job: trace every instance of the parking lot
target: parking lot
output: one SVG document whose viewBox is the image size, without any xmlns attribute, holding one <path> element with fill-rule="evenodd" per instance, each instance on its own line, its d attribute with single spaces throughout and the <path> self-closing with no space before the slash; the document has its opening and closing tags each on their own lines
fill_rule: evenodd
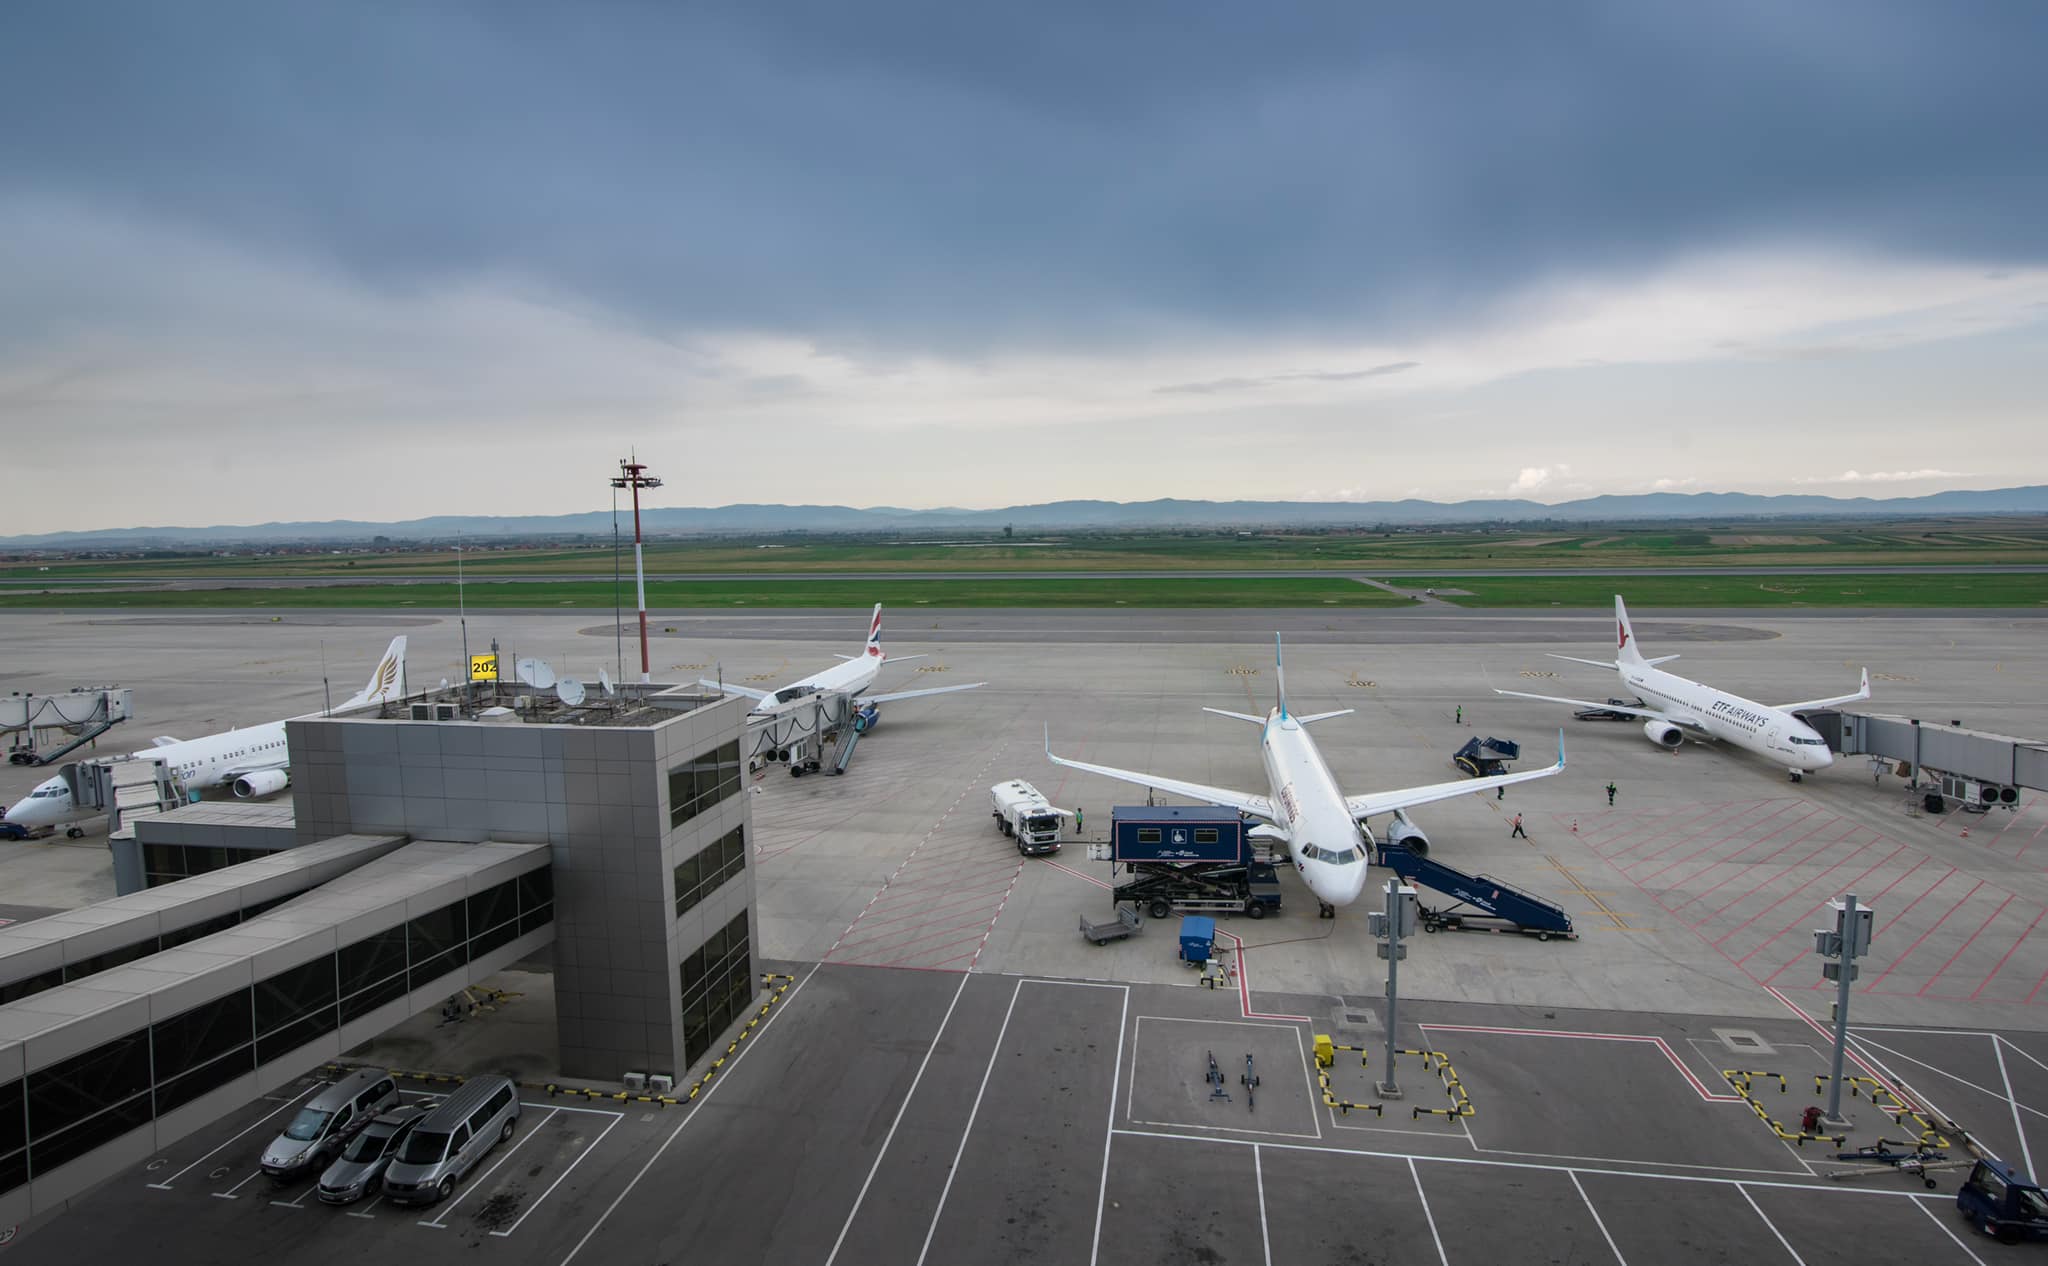
<svg viewBox="0 0 2048 1266">
<path fill-rule="evenodd" d="M 135 1219 L 161 1253 L 173 1260 L 208 1258 L 207 1246 L 235 1245 L 236 1251 L 292 1245 L 321 1234 L 360 1248 L 364 1241 L 411 1254 L 426 1250 L 421 1237 L 450 1236 L 473 1245 L 533 1235 L 535 1215 L 554 1232 L 571 1222 L 560 1210 L 579 1204 L 612 1168 L 625 1164 L 656 1122 L 641 1119 L 653 1114 L 528 1093 L 512 1140 L 495 1148 L 446 1202 L 418 1208 L 394 1205 L 379 1194 L 340 1209 L 322 1204 L 316 1193 L 317 1173 L 283 1185 L 267 1180 L 257 1163 L 263 1150 L 323 1080 L 307 1077 L 156 1156 L 130 1176 L 118 1178 L 91 1197 L 93 1214 L 59 1219 L 14 1250 L 19 1259 L 97 1260 L 110 1229 Z M 444 1097 L 439 1090 L 402 1084 L 402 1102 L 430 1103 Z"/>
</svg>

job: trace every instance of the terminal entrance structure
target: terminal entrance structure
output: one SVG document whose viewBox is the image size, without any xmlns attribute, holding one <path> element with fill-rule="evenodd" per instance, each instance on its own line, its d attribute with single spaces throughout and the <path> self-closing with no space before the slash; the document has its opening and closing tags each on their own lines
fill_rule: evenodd
<svg viewBox="0 0 2048 1266">
<path fill-rule="evenodd" d="M 560 1074 L 611 1082 L 682 1074 L 705 1058 L 756 997 L 756 923 L 743 758 L 747 702 L 686 687 L 628 685 L 599 701 L 501 683 L 476 683 L 408 700 L 290 721 L 291 804 L 202 802 L 130 822 L 132 838 L 113 841 L 122 897 L 0 930 L 0 1226 L 51 1213 L 106 1178 L 516 962 L 551 954 Z M 112 772 L 154 764 L 119 760 L 85 767 Z"/>
</svg>

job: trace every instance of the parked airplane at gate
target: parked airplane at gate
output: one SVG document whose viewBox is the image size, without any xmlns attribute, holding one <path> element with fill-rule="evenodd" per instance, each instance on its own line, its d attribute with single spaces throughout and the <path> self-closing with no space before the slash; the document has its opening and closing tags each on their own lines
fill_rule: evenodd
<svg viewBox="0 0 2048 1266">
<path fill-rule="evenodd" d="M 129 754 L 134 758 L 158 761 L 176 771 L 187 790 L 204 790 L 229 784 L 239 799 L 272 795 L 289 787 L 289 757 L 283 720 L 261 725 L 188 740 L 159 735 L 151 748 Z M 31 827 L 80 822 L 100 815 L 103 810 L 77 805 L 62 776 L 46 780 L 8 809 L 2 820 Z M 405 692 L 404 663 L 407 639 L 403 635 L 392 640 L 364 687 L 340 706 L 344 710 L 401 697 Z M 67 833 L 74 837 L 84 832 L 74 824 Z"/>
<path fill-rule="evenodd" d="M 1395 815 L 1388 837 L 1418 852 L 1427 851 L 1428 838 L 1402 811 L 1409 807 L 1555 775 L 1566 767 L 1561 731 L 1557 763 L 1542 769 L 1344 797 L 1306 726 L 1355 711 L 1350 708 L 1302 716 L 1291 714 L 1286 703 L 1280 639 L 1276 633 L 1276 704 L 1264 718 L 1209 707 L 1202 710 L 1261 726 L 1260 749 L 1270 793 L 1262 795 L 1061 758 L 1052 753 L 1048 729 L 1046 755 L 1055 764 L 1238 810 L 1267 824 L 1253 829 L 1254 837 L 1283 842 L 1302 880 L 1328 911 L 1354 902 L 1364 887 L 1369 860 L 1367 818 L 1384 812 Z"/>
<path fill-rule="evenodd" d="M 922 659 L 924 655 L 887 656 L 881 645 L 881 603 L 873 608 L 870 631 L 860 655 L 838 657 L 846 661 L 773 691 L 764 691 L 710 679 L 700 679 L 699 684 L 756 701 L 749 715 L 750 722 L 761 723 L 791 709 L 810 695 L 841 693 L 851 696 L 855 710 L 854 729 L 864 732 L 878 721 L 878 704 L 979 688 L 984 682 L 876 694 L 866 693 L 886 664 Z"/>
<path fill-rule="evenodd" d="M 1677 659 L 1677 654 L 1646 659 L 1640 652 L 1621 596 L 1616 594 L 1617 658 L 1609 662 L 1559 655 L 1553 657 L 1618 671 L 1624 689 L 1635 692 L 1644 706 L 1637 707 L 1501 690 L 1499 694 L 1645 717 L 1644 733 L 1650 740 L 1668 749 L 1677 749 L 1690 731 L 1695 737 L 1723 740 L 1784 764 L 1795 783 L 1804 773 L 1829 767 L 1835 758 L 1823 739 L 1794 713 L 1869 699 L 1869 672 L 1865 667 L 1857 693 L 1782 705 L 1761 704 L 1658 669 L 1657 665 Z"/>
</svg>

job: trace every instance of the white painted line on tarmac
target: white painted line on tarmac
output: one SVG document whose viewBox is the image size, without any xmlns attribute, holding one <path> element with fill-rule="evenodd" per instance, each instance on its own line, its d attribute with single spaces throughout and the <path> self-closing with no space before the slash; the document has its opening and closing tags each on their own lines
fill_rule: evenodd
<svg viewBox="0 0 2048 1266">
<path fill-rule="evenodd" d="M 1581 1184 L 1576 1173 L 1567 1173 L 1573 1186 L 1577 1190 L 1605 1240 L 1620 1266 L 1627 1266 L 1626 1261 L 1616 1245 L 1593 1203 Z"/>
<path fill-rule="evenodd" d="M 1909 1194 L 1909 1198 L 1913 1199 L 1918 1207 L 1978 1266 L 1986 1266 L 1984 1260 L 1975 1253 L 1972 1247 L 1956 1234 L 1944 1217 L 1938 1215 L 1918 1196 Z"/>
<path fill-rule="evenodd" d="M 1953 1072 L 1865 1038 L 1851 1037 L 1855 1045 L 1883 1052 L 1894 1059 L 1920 1067 L 1992 1099 L 2008 1098 L 1994 1088 L 1976 1083 Z M 2015 1104 L 2016 1108 L 2040 1117 L 2048 1117 L 2048 1113 L 2024 1104 Z M 1939 1115 L 1922 1094 L 1921 1106 L 1926 1107 L 1930 1116 Z"/>
<path fill-rule="evenodd" d="M 923 1266 L 927 1256 L 961 1159 L 995 1066 L 1003 1050 L 1008 1027 L 1025 981 L 1020 979 L 1013 988 L 1013 993 L 994 1043 L 982 1078 L 951 1162 L 917 1259 L 917 1266 Z"/>
<path fill-rule="evenodd" d="M 464 1183 L 461 1193 L 443 1205 L 433 1220 L 420 1220 L 419 1225 L 445 1228 L 445 1218 L 470 1194 L 483 1187 L 489 1177 L 509 1159 L 513 1153 L 538 1134 L 540 1130 L 555 1114 L 558 1109 L 550 1109 L 548 1114 L 518 1137 L 511 1147 L 505 1149 L 489 1169 Z"/>
<path fill-rule="evenodd" d="M 1806 1266 L 1803 1259 L 1741 1184 L 1737 1184 L 1736 1189 L 1777 1239 L 1797 1266 Z"/>
<path fill-rule="evenodd" d="M 1408 1164 L 1421 1206 L 1432 1235 L 1441 1266 L 1448 1266 L 1448 1259 L 1424 1189 L 1419 1174 L 1419 1170 L 1413 1157 L 1408 1157 Z"/>
<path fill-rule="evenodd" d="M 318 1089 L 321 1083 L 316 1083 L 284 1103 L 281 1107 L 266 1114 L 213 1148 L 160 1183 L 152 1183 L 147 1186 L 167 1190 L 179 1177 L 244 1135 L 255 1129 L 290 1106 Z"/>
<path fill-rule="evenodd" d="M 1255 1168 L 1255 1183 L 1259 1212 L 1263 1257 L 1266 1266 L 1272 1266 L 1272 1257 L 1267 1212 L 1264 1196 L 1261 1151 L 1255 1143 L 1252 1150 Z"/>
<path fill-rule="evenodd" d="M 1096 1266 L 1099 1256 L 1099 1245 L 1104 1209 L 1110 1152 L 1116 1130 L 1117 1070 L 1122 1066 L 1125 1030 L 1130 1026 L 1128 1013 L 1129 999 L 1129 986 L 1116 986 L 1123 991 L 1123 1006 L 1120 1015 L 1118 1048 L 1112 1068 L 1111 1084 L 1112 1088 L 1103 1153 L 1102 1169 L 1098 1189 L 1098 1200 L 1094 1233 L 1091 1242 L 1090 1266 Z"/>
<path fill-rule="evenodd" d="M 519 1226 L 568 1176 L 581 1161 L 594 1150 L 618 1123 L 624 1114 L 616 1114 L 613 1120 L 607 1123 L 595 1139 L 579 1153 L 563 1171 L 527 1208 L 509 1227 L 491 1232 L 495 1237 L 508 1237 L 517 1230 Z"/>
<path fill-rule="evenodd" d="M 212 1193 L 216 1198 L 235 1199 L 240 1198 L 233 1193 L 253 1179 L 261 1175 L 263 1170 L 259 1167 L 225 1192 L 218 1192 Z"/>
<path fill-rule="evenodd" d="M 1998 1068 L 2005 1091 L 2004 1097 L 2009 1106 L 2022 1155 L 2025 1172 L 2030 1175 L 2039 1172 L 2035 1169 L 2025 1127 L 2020 1114 L 2020 1106 L 2012 1085 L 2003 1052 L 2004 1041 L 1994 1036 L 1993 1046 Z"/>
<path fill-rule="evenodd" d="M 782 1016 L 788 1005 L 817 972 L 819 966 L 814 964 L 801 981 L 791 988 L 748 1044 L 744 1044 L 732 1061 L 697 1099 L 685 1116 L 598 1218 L 562 1259 L 561 1266 L 567 1266 L 626 1199 L 692 1119 L 702 1104 L 724 1084 L 730 1068 L 735 1067 L 752 1051 L 762 1035 Z"/>
<path fill-rule="evenodd" d="M 825 1264 L 832 1265 L 862 1205 L 872 1182 L 942 1037 L 959 1000 L 972 976 L 962 972 L 962 978 L 906 1094 L 860 1189 Z"/>
<path fill-rule="evenodd" d="M 1737 1185 L 1783 1189 L 1810 1193 L 1841 1189 L 1837 1184 L 1816 1182 L 1787 1182 L 1704 1175 L 1677 1174 L 1621 1167 L 1622 1162 L 1573 1165 L 1547 1164 L 1457 1156 L 1434 1156 L 1325 1145 L 1267 1142 L 1255 1144 L 1266 1148 L 1295 1150 L 1322 1155 L 1335 1154 L 1365 1158 L 1560 1173 L 1600 1174 L 1702 1184 Z M 1210 1135 L 1118 1128 L 1116 1134 L 1228 1146 L 1254 1146 L 1254 1141 Z M 1853 1194 L 1873 1198 L 1918 1199 L 1916 1192 L 1864 1188 Z"/>
<path fill-rule="evenodd" d="M 384 1199 L 381 1193 L 361 1210 L 348 1212 L 347 1216 L 374 1221 L 374 1215 L 369 1211 Z"/>
<path fill-rule="evenodd" d="M 303 1207 L 303 1202 L 316 1190 L 317 1180 L 310 1182 L 296 1199 L 289 1201 L 272 1199 L 269 1204 L 281 1207 L 298 1208 Z"/>
</svg>

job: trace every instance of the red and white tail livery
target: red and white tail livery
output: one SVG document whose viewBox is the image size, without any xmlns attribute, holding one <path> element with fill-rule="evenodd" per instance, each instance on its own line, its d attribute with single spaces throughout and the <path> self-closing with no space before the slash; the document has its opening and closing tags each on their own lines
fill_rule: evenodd
<svg viewBox="0 0 2048 1266">
<path fill-rule="evenodd" d="M 713 679 L 700 679 L 700 684 L 734 695 L 756 700 L 749 716 L 764 721 L 796 706 L 807 697 L 818 694 L 843 693 L 852 697 L 856 710 L 866 711 L 881 703 L 975 689 L 987 683 L 980 682 L 906 691 L 870 693 L 870 689 L 884 666 L 924 658 L 924 655 L 888 656 L 881 644 L 882 605 L 878 603 L 873 609 L 868 636 L 859 656 L 839 656 L 842 662 L 772 691 L 757 690 Z"/>
<path fill-rule="evenodd" d="M 1688 736 L 1725 741 L 1782 763 L 1796 782 L 1809 772 L 1829 767 L 1834 759 L 1824 740 L 1795 713 L 1869 699 L 1870 693 L 1868 668 L 1862 671 L 1860 687 L 1856 693 L 1781 705 L 1762 704 L 1661 670 L 1656 666 L 1680 658 L 1676 655 L 1647 658 L 1642 655 L 1621 596 L 1615 598 L 1617 653 L 1613 662 L 1558 655 L 1552 657 L 1617 671 L 1623 688 L 1638 695 L 1637 707 L 1503 690 L 1494 693 L 1643 717 L 1645 737 L 1665 748 L 1676 749 Z"/>
</svg>

